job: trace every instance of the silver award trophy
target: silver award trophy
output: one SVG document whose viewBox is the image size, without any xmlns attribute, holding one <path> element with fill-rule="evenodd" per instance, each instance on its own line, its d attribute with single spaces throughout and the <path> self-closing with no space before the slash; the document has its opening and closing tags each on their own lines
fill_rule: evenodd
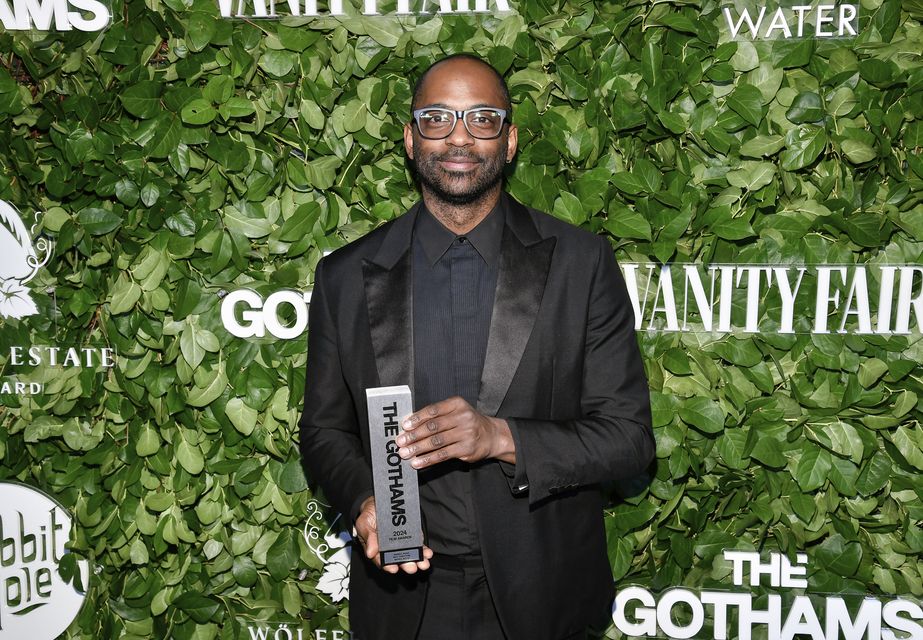
<svg viewBox="0 0 923 640">
<path fill-rule="evenodd" d="M 375 501 L 377 515 L 378 537 L 381 565 L 423 561 L 422 529 L 417 472 L 407 461 L 400 458 L 395 440 L 401 432 L 400 420 L 412 412 L 412 398 L 409 386 L 397 386 L 366 389 L 369 422 Z"/>
</svg>

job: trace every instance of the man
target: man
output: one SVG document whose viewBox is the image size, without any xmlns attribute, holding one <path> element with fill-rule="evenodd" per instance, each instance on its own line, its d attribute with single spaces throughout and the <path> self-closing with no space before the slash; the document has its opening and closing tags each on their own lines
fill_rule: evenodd
<svg viewBox="0 0 923 640">
<path fill-rule="evenodd" d="M 492 67 L 472 55 L 443 58 L 424 73 L 413 93 L 412 119 L 404 129 L 405 148 L 418 176 L 423 200 L 405 214 L 323 259 L 317 266 L 310 313 L 309 354 L 300 444 L 307 473 L 351 523 L 364 552 L 351 556 L 350 625 L 359 640 L 556 640 L 584 637 L 588 626 L 605 624 L 614 589 L 607 556 L 600 483 L 639 474 L 654 456 L 648 392 L 633 329 L 633 317 L 625 286 L 607 241 L 523 206 L 502 192 L 502 171 L 516 153 L 518 135 L 505 82 Z M 418 470 L 427 549 L 421 562 L 379 567 L 365 399 L 365 388 L 410 384 L 416 411 L 403 422 L 400 454 Z"/>
</svg>

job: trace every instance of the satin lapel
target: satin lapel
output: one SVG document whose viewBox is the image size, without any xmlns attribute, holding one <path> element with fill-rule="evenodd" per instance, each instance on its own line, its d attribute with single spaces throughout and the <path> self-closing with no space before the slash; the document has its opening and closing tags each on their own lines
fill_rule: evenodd
<svg viewBox="0 0 923 640">
<path fill-rule="evenodd" d="M 380 386 L 408 385 L 413 388 L 412 294 L 410 236 L 416 211 L 416 207 L 395 222 L 374 260 L 363 260 L 362 267 L 371 337 Z"/>
<path fill-rule="evenodd" d="M 488 342 L 478 401 L 478 410 L 487 415 L 495 416 L 506 395 L 530 337 L 541 302 L 556 241 L 553 236 L 525 247 L 507 225 L 504 230 L 501 248 L 501 259 L 495 296 L 495 301 L 490 324 Z"/>
</svg>

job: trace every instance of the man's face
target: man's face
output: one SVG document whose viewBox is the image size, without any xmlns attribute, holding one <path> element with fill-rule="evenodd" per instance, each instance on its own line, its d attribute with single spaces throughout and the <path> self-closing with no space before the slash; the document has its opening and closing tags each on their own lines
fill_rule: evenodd
<svg viewBox="0 0 923 640">
<path fill-rule="evenodd" d="M 438 140 L 423 139 L 413 122 L 405 125 L 404 138 L 407 154 L 414 162 L 423 187 L 439 199 L 452 205 L 463 205 L 472 203 L 501 183 L 504 164 L 512 160 L 516 151 L 518 137 L 515 125 L 504 125 L 498 138 L 486 140 L 475 138 L 468 133 L 463 122 L 459 120 L 451 134 L 446 138 Z M 414 108 L 439 107 L 455 110 L 464 110 L 476 107 L 508 108 L 495 76 L 483 65 L 470 60 L 458 59 L 440 64 L 428 74 Z"/>
</svg>

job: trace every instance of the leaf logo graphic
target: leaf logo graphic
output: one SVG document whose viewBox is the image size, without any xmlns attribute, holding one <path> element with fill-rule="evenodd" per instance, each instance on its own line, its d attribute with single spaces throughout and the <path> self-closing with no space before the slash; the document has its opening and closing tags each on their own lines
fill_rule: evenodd
<svg viewBox="0 0 923 640">
<path fill-rule="evenodd" d="M 351 548 L 349 544 L 351 537 L 344 531 L 338 531 L 336 524 L 340 517 L 336 517 L 323 534 L 321 532 L 325 523 L 321 504 L 313 500 L 307 504 L 308 518 L 304 528 L 303 535 L 306 543 L 312 551 L 324 564 L 324 571 L 317 584 L 317 589 L 331 597 L 331 602 L 338 602 L 349 597 L 349 583 Z"/>
<path fill-rule="evenodd" d="M 4 318 L 21 318 L 37 314 L 38 310 L 26 285 L 50 259 L 52 252 L 52 244 L 42 236 L 33 243 L 32 236 L 40 218 L 38 213 L 35 217 L 36 222 L 30 230 L 26 227 L 18 211 L 11 205 L 0 199 L 0 315 Z"/>
</svg>

